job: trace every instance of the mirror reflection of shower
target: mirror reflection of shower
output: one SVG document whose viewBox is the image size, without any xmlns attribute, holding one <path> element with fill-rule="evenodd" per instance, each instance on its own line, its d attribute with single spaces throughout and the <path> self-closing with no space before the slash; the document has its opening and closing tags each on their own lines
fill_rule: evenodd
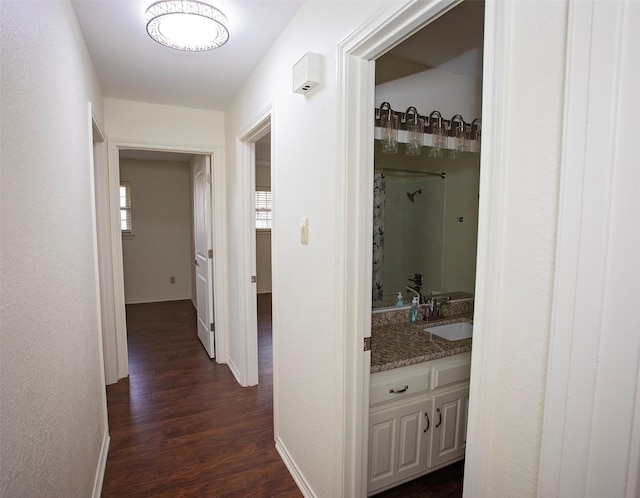
<svg viewBox="0 0 640 498">
<path fill-rule="evenodd" d="M 421 194 L 423 190 L 419 189 L 418 190 L 412 193 L 407 192 L 406 194 L 410 201 L 414 203 L 414 199 L 417 194 Z"/>
</svg>

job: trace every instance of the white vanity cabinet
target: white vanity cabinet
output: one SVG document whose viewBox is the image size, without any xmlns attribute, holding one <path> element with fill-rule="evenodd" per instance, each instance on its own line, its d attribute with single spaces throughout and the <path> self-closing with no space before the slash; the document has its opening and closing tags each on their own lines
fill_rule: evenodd
<svg viewBox="0 0 640 498">
<path fill-rule="evenodd" d="M 468 384 L 464 386 L 442 392 L 433 396 L 432 401 L 432 426 L 430 452 L 427 467 L 432 468 L 464 457 L 466 442 L 466 432 L 469 390 Z"/>
<path fill-rule="evenodd" d="M 371 406 L 369 421 L 369 469 L 368 492 L 388 487 L 399 481 L 407 480 L 414 476 L 423 473 L 426 468 L 428 455 L 427 446 L 429 436 L 427 415 L 431 401 L 427 393 L 430 388 L 430 369 L 425 363 L 378 373 L 371 376 L 370 399 Z"/>
<path fill-rule="evenodd" d="M 469 386 L 470 352 L 458 355 L 371 374 L 370 393 L 368 495 L 390 488 L 464 457 Z"/>
</svg>

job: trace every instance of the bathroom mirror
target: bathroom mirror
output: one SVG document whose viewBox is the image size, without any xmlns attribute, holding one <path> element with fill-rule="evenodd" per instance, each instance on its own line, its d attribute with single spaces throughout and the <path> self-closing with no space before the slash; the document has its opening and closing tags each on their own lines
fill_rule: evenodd
<svg viewBox="0 0 640 498">
<path fill-rule="evenodd" d="M 405 144 L 399 144 L 399 154 L 383 154 L 380 140 L 375 140 L 374 204 L 373 285 L 373 308 L 395 307 L 397 293 L 402 292 L 405 305 L 410 304 L 412 294 L 406 290 L 406 286 L 419 287 L 423 297 L 443 293 L 461 297 L 473 295 L 475 283 L 480 154 L 466 152 L 456 159 L 449 157 L 446 150 L 441 158 L 429 157 L 429 147 L 424 147 L 420 156 L 406 156 L 402 150 Z"/>
<path fill-rule="evenodd" d="M 378 111 L 375 137 L 385 139 L 384 151 L 380 140 L 374 140 L 374 175 L 373 308 L 395 307 L 397 293 L 402 292 L 405 305 L 410 305 L 412 295 L 405 287 L 419 285 L 422 296 L 443 293 L 456 297 L 473 297 L 475 283 L 480 160 L 480 132 L 475 136 L 476 144 L 459 154 L 452 154 L 450 149 L 435 155 L 431 147 L 438 134 L 434 132 L 432 117 L 436 109 L 444 121 L 448 136 L 447 146 L 458 143 L 456 125 L 461 121 L 473 131 L 472 124 L 482 117 L 482 54 L 484 27 L 484 2 L 464 1 L 377 59 L 375 79 L 375 109 L 385 108 L 387 112 Z M 421 117 L 429 128 L 418 156 L 415 149 L 407 152 L 406 142 L 412 139 L 408 124 L 416 124 Z M 395 112 L 400 131 L 394 131 L 396 120 L 390 118 Z M 390 146 L 396 137 L 398 144 Z"/>
</svg>

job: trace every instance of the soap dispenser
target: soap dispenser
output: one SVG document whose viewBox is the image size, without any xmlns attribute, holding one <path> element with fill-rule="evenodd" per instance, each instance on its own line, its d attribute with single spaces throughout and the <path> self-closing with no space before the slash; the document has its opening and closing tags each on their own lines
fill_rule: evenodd
<svg viewBox="0 0 640 498">
<path fill-rule="evenodd" d="M 410 313 L 410 322 L 412 323 L 416 323 L 417 321 L 418 309 L 419 298 L 415 295 L 412 299 L 412 303 Z"/>
<path fill-rule="evenodd" d="M 397 296 L 397 300 L 395 305 L 396 307 L 400 307 L 404 306 L 402 293 L 398 291 Z"/>
</svg>

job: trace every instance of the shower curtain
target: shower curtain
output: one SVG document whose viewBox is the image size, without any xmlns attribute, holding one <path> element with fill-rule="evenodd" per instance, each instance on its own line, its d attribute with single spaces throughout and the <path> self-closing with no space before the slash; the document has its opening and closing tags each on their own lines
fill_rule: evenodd
<svg viewBox="0 0 640 498">
<path fill-rule="evenodd" d="M 373 218 L 373 267 L 372 290 L 372 297 L 373 301 L 378 301 L 383 299 L 383 272 L 384 250 L 384 224 L 385 202 L 385 178 L 383 174 L 374 174 L 374 181 Z"/>
</svg>

